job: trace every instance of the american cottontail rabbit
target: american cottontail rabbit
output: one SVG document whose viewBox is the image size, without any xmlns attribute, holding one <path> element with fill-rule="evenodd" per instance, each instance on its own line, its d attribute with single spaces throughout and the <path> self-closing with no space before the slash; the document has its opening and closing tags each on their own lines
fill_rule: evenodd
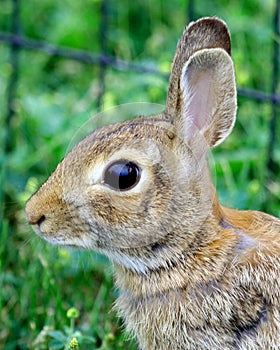
<svg viewBox="0 0 280 350">
<path fill-rule="evenodd" d="M 108 256 L 114 262 L 115 280 L 120 293 L 116 306 L 125 322 L 127 330 L 137 337 L 142 350 L 208 349 L 222 350 L 231 349 L 280 349 L 280 220 L 263 213 L 252 211 L 239 211 L 222 207 L 219 203 L 209 173 L 207 158 L 207 150 L 221 143 L 230 133 L 234 125 L 236 109 L 236 90 L 233 64 L 230 55 L 230 37 L 225 23 L 216 18 L 204 18 L 189 25 L 178 44 L 173 63 L 165 111 L 160 114 L 106 126 L 92 133 L 77 145 L 58 166 L 45 184 L 31 197 L 26 205 L 26 215 L 35 232 L 51 243 L 96 250 Z"/>
</svg>

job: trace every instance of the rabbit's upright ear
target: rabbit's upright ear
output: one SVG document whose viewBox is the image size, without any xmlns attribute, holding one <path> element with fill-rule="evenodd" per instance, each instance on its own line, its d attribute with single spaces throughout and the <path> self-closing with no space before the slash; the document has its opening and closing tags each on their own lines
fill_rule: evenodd
<svg viewBox="0 0 280 350">
<path fill-rule="evenodd" d="M 234 124 L 236 111 L 236 90 L 233 64 L 230 56 L 231 50 L 229 33 L 227 27 L 224 22 L 216 18 L 204 18 L 189 25 L 185 31 L 177 46 L 173 62 L 165 113 L 172 119 L 177 130 L 181 137 L 188 143 L 199 133 L 204 136 L 208 146 L 213 147 L 221 143 L 230 132 Z"/>
<path fill-rule="evenodd" d="M 181 109 L 174 120 L 177 130 L 180 130 L 181 135 L 188 144 L 198 133 L 202 135 L 209 147 L 214 147 L 221 143 L 230 133 L 234 125 L 236 113 L 236 92 L 234 70 L 232 61 L 229 55 L 222 49 L 204 49 L 193 54 L 183 68 L 180 83 L 180 91 L 182 98 L 182 102 Z"/>
</svg>

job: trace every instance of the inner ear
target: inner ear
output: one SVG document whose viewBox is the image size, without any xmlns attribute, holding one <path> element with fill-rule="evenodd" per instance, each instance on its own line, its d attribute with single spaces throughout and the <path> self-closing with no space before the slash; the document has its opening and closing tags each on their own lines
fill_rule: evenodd
<svg viewBox="0 0 280 350">
<path fill-rule="evenodd" d="M 205 127 L 206 122 L 210 119 L 210 115 L 215 108 L 216 110 L 217 102 L 215 99 L 215 93 L 214 89 L 212 85 L 213 76 L 213 72 L 208 70 L 203 70 L 196 72 L 192 69 L 190 69 L 194 67 L 188 67 L 189 71 L 187 72 L 183 71 L 183 76 L 182 81 L 184 85 L 182 89 L 183 93 L 183 111 L 184 115 L 188 117 L 188 122 L 192 129 L 195 128 L 195 130 L 190 130 L 188 131 L 203 130 Z"/>
<path fill-rule="evenodd" d="M 178 130 L 188 144 L 198 133 L 204 137 L 209 147 L 213 147 L 219 144 L 228 136 L 232 129 L 235 121 L 236 109 L 236 90 L 233 64 L 229 55 L 223 49 L 217 48 L 215 49 L 207 49 L 201 50 L 192 55 L 183 68 L 180 81 L 180 87 L 182 98 L 181 110 L 177 118 L 177 124 Z"/>
</svg>

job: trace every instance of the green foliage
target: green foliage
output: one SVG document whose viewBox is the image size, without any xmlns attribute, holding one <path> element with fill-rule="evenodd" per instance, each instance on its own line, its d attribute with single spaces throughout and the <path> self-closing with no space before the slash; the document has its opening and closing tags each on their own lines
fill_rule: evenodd
<svg viewBox="0 0 280 350">
<path fill-rule="evenodd" d="M 74 320 L 79 317 L 79 311 L 75 308 L 71 308 L 67 311 L 66 315 L 70 320 L 70 326 L 64 326 L 62 331 L 58 330 L 54 330 L 48 326 L 44 326 L 43 330 L 39 334 L 35 340 L 32 345 L 36 349 L 50 349 L 79 350 L 81 344 L 87 346 L 96 348 L 96 339 L 92 337 L 83 335 L 81 331 L 75 330 L 75 325 Z"/>
<path fill-rule="evenodd" d="M 56 349 L 70 347 L 70 341 L 73 349 L 136 349 L 133 341 L 126 340 L 121 331 L 121 325 L 111 307 L 116 295 L 112 283 L 112 276 L 107 260 L 91 252 L 80 252 L 51 247 L 33 234 L 25 221 L 23 208 L 27 199 L 48 176 L 65 154 L 68 146 L 76 132 L 90 117 L 98 112 L 96 102 L 99 90 L 99 67 L 31 51 L 21 51 L 19 58 L 19 78 L 15 103 L 16 114 L 11 123 L 12 150 L 8 154 L 0 147 L 0 316 L 2 324 L 0 331 L 0 347 L 6 350 L 19 349 Z M 280 190 L 279 179 L 271 177 L 268 182 L 266 169 L 271 107 L 266 103 L 258 103 L 240 97 L 237 124 L 231 137 L 214 152 L 213 171 L 216 185 L 223 203 L 237 208 L 269 209 L 272 214 L 280 215 Z M 156 68 L 165 73 L 169 72 L 171 61 L 177 41 L 187 21 L 187 2 L 182 0 L 169 1 L 157 0 L 137 0 L 133 2 L 126 0 L 120 2 L 110 2 L 108 14 L 107 47 L 108 53 L 122 59 Z M 231 30 L 234 62 L 236 67 L 238 86 L 253 88 L 269 92 L 271 84 L 272 20 L 274 1 L 251 0 L 244 2 L 232 2 L 221 0 L 200 1 L 196 2 L 196 17 L 217 15 L 227 22 Z M 101 49 L 100 32 L 101 0 L 69 1 L 59 2 L 51 0 L 21 1 L 21 30 L 26 36 L 51 43 L 98 53 Z M 105 77 L 104 109 L 127 102 L 149 102 L 164 104 L 168 80 L 154 75 L 117 71 L 108 67 Z M 7 133 L 6 119 L 8 84 L 12 70 L 8 46 L 0 45 L 0 92 L 0 139 L 2 146 Z M 12 0 L 1 0 L 0 19 L 0 30 L 9 32 L 11 24 Z M 76 319 L 67 317 L 67 311 L 73 304 L 81 313 Z M 275 159 L 280 163 L 280 150 L 278 145 Z"/>
</svg>

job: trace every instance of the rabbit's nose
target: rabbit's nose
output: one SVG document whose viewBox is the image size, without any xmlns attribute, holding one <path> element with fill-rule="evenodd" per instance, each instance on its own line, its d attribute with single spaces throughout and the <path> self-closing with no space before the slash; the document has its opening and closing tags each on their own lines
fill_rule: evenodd
<svg viewBox="0 0 280 350">
<path fill-rule="evenodd" d="M 27 222 L 31 225 L 36 225 L 40 226 L 45 220 L 46 219 L 45 215 L 40 212 L 41 211 L 36 211 L 28 205 L 28 202 L 25 209 L 25 211 Z"/>
<path fill-rule="evenodd" d="M 45 220 L 46 218 L 45 207 L 39 204 L 42 204 L 36 199 L 37 195 L 33 195 L 26 204 L 25 208 L 25 212 L 27 221 L 30 225 L 36 225 L 40 226 Z"/>
</svg>

